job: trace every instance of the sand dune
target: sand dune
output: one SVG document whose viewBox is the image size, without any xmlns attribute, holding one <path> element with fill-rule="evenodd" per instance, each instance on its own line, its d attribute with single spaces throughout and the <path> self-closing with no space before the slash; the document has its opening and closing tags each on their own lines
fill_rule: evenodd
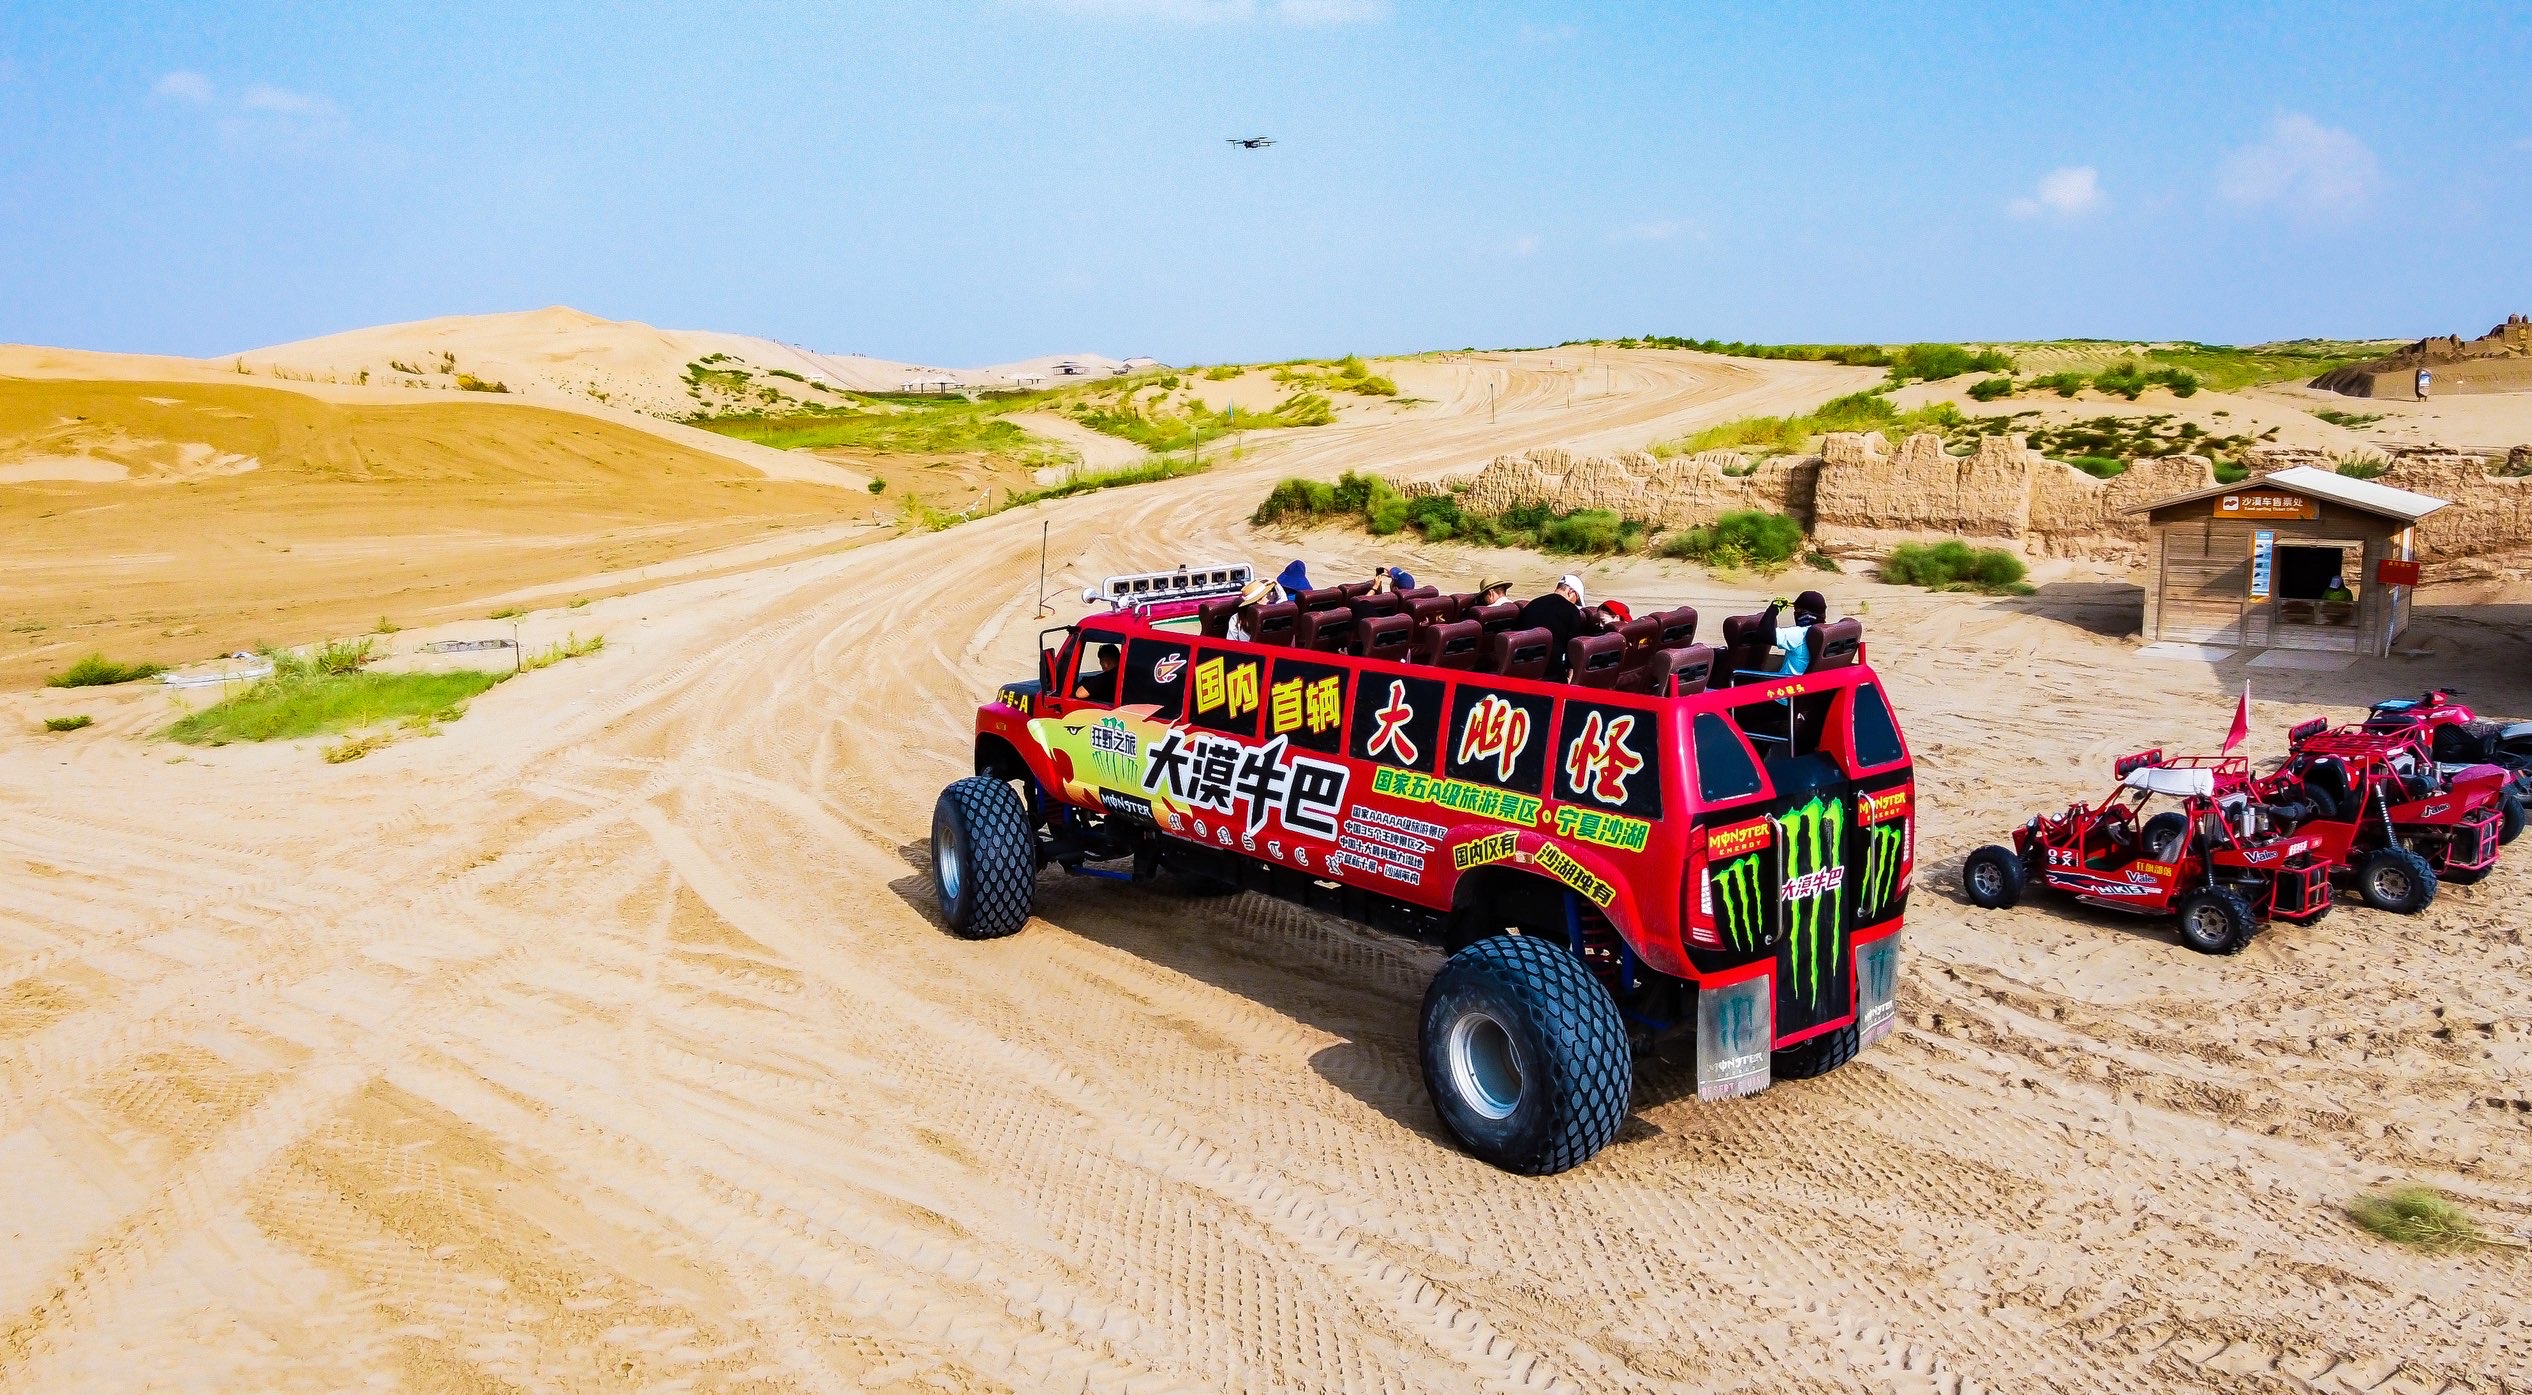
<svg viewBox="0 0 2532 1395">
<path fill-rule="evenodd" d="M 1897 1037 L 1833 1076 L 1710 1107 L 1676 1075 L 1648 1074 L 1620 1140 L 1589 1166 L 1553 1180 L 1502 1176 L 1449 1148 L 1422 1098 L 1412 1032 L 1430 954 L 1250 897 L 1219 901 L 1050 877 L 1029 930 L 988 946 L 953 941 L 934 923 L 921 858 L 934 791 L 966 769 L 972 704 L 1033 661 L 1040 524 L 1050 525 L 1055 587 L 1194 557 L 1313 558 L 1326 576 L 1397 560 L 1445 581 L 1513 565 L 1528 586 L 1566 563 L 1345 534 L 1261 537 L 1240 521 L 1276 476 L 1366 467 L 1441 474 L 1530 446 L 1620 450 L 1712 417 L 1801 407 L 1846 387 L 1848 370 L 1622 354 L 1613 393 L 1565 404 L 1569 376 L 1526 354 L 1473 358 L 1419 388 L 1431 411 L 1274 437 L 1205 475 L 679 585 L 529 624 L 605 627 L 606 653 L 496 688 L 443 735 L 333 768 L 299 748 L 221 748 L 170 766 L 161 747 L 111 734 L 46 737 L 0 724 L 0 1133 L 13 1202 L 0 1219 L 0 1389 L 636 1389 L 874 1391 L 1985 1391 L 2494 1390 L 2531 1372 L 2516 1251 L 2424 1258 L 2357 1233 L 2336 1208 L 2384 1177 L 2432 1180 L 2502 1227 L 2532 1220 L 2522 859 L 2411 922 L 2352 908 L 2219 961 L 2188 955 L 2151 927 L 2044 905 L 1980 914 L 1955 901 L 1945 869 L 2018 818 L 2097 790 L 2116 751 L 2213 741 L 2230 713 L 2234 675 L 2132 657 L 2133 588 L 2078 577 L 2003 603 L 1818 578 L 1855 609 L 1910 728 L 1928 811 Z M 2491 708 L 2529 712 L 2519 608 L 2426 618 L 2434 660 L 2261 680 L 2260 739 L 2302 713 L 2450 677 Z M 1593 571 L 1602 591 L 1728 613 L 1764 593 L 1649 558 Z"/>
</svg>

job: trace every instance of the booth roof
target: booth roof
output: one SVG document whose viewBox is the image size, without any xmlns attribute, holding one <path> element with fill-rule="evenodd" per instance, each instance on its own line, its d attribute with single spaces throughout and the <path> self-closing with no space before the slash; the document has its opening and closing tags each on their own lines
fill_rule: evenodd
<svg viewBox="0 0 2532 1395">
<path fill-rule="evenodd" d="M 2146 513 L 2173 505 L 2270 486 L 2325 499 L 2369 513 L 2412 523 L 2451 503 L 2446 500 L 2306 466 L 2299 465 L 2259 475 L 2234 484 L 2223 484 L 2128 507 L 2123 512 L 2130 514 Z"/>
</svg>

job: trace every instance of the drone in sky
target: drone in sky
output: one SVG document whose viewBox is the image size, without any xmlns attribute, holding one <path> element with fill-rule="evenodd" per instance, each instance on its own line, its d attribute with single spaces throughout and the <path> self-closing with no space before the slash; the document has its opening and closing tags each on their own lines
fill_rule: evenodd
<svg viewBox="0 0 2532 1395">
<path fill-rule="evenodd" d="M 1226 138 L 1227 142 L 1246 150 L 1257 150 L 1272 146 L 1276 143 L 1273 138 L 1263 135 L 1244 138 Z"/>
</svg>

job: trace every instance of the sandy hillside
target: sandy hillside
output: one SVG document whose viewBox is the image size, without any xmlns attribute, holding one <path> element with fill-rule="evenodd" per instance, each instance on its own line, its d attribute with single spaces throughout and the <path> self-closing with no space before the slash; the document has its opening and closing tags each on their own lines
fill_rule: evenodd
<svg viewBox="0 0 2532 1395">
<path fill-rule="evenodd" d="M 1095 378 L 1119 372 L 1124 362 L 1096 354 L 1052 355 L 1013 364 L 967 369 L 914 364 L 860 355 L 822 353 L 760 337 L 713 331 L 661 329 L 557 306 L 534 311 L 451 317 L 372 327 L 217 357 L 206 362 L 268 376 L 439 390 L 505 390 L 537 398 L 574 398 L 672 418 L 700 411 L 783 410 L 842 402 L 841 391 L 886 392 L 938 386 L 1007 387 L 1030 375 L 1054 386 L 1078 380 L 1055 376 L 1057 363 L 1074 362 Z"/>
<path fill-rule="evenodd" d="M 128 661 L 187 662 L 265 642 L 292 643 L 371 629 L 383 615 L 409 627 L 517 589 L 580 582 L 596 592 L 640 583 L 641 570 L 771 536 L 795 536 L 804 548 L 842 517 L 866 515 L 869 498 L 858 489 L 772 478 L 719 452 L 688 447 L 646 430 L 532 406 L 458 400 L 390 406 L 322 401 L 301 392 L 215 382 L 0 381 L 0 688 L 21 686 L 93 651 Z M 820 462 L 780 460 L 795 476 Z"/>
<path fill-rule="evenodd" d="M 2162 388 L 2150 388 L 2134 401 L 2086 388 L 2071 400 L 2049 390 L 2028 390 L 1984 403 L 1967 396 L 1969 385 L 1991 375 L 1978 374 L 1902 388 L 1891 399 L 1905 408 L 1946 400 L 1973 417 L 2031 413 L 2034 423 L 2059 424 L 2107 416 L 2130 418 L 2161 414 L 2217 435 L 2264 435 L 2272 444 L 2344 455 L 2377 455 L 2390 446 L 2431 444 L 2499 450 L 2532 442 L 2532 392 L 2455 394 L 2420 403 L 2393 398 L 2355 398 L 2309 388 L 2296 381 L 2265 384 L 2229 392 L 2203 389 L 2183 399 Z M 2356 426 L 2322 419 L 2322 411 L 2359 419 Z M 2025 376 L 2040 371 L 2026 365 Z"/>
<path fill-rule="evenodd" d="M 2097 791 L 2117 751 L 2215 738 L 2239 674 L 2134 660 L 2134 587 L 2072 578 L 2016 602 L 1932 596 L 1839 579 L 1908 722 L 1928 809 L 1897 1036 L 1833 1076 L 1710 1107 L 1677 1075 L 1650 1073 L 1619 1141 L 1586 1168 L 1544 1181 L 1499 1175 L 1444 1143 L 1420 1087 L 1412 1035 L 1430 954 L 1247 896 L 1219 902 L 1051 876 L 1027 932 L 985 946 L 954 941 L 933 920 L 922 856 L 934 791 L 966 770 L 972 704 L 1033 661 L 1039 528 L 1049 524 L 1059 590 L 1117 570 L 1305 549 L 1329 576 L 1398 558 L 1457 582 L 1506 559 L 1347 534 L 1265 539 L 1240 521 L 1282 473 L 1465 471 L 1504 449 L 1623 450 L 1719 417 L 1811 406 L 1872 372 L 1621 354 L 1615 392 L 1564 404 L 1569 378 L 1524 355 L 1470 358 L 1425 389 L 1431 411 L 1274 437 L 1208 474 L 597 603 L 607 652 L 494 689 L 444 735 L 329 768 L 304 749 L 226 747 L 174 764 L 143 740 L 0 731 L 0 1135 L 14 1204 L 0 1217 L 0 1390 L 1572 1391 L 2497 1390 L 2532 1378 L 2521 1250 L 2426 1258 L 2356 1232 L 2337 1208 L 2385 1177 L 2434 1181 L 2500 1227 L 2532 1222 L 2523 862 L 2405 922 L 2354 909 L 2209 961 L 2143 926 L 2039 904 L 1997 915 L 1964 909 L 1946 869 L 2024 814 Z M 2427 617 L 2436 661 L 2260 680 L 2263 751 L 2289 718 L 2450 677 L 2490 708 L 2532 714 L 2522 606 Z M 1650 560 L 1594 574 L 1632 597 L 1730 611 L 1759 594 Z"/>
</svg>

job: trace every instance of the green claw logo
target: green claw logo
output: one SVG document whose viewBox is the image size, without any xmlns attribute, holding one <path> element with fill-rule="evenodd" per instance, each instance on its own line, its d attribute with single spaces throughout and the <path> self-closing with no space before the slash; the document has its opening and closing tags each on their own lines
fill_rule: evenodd
<svg viewBox="0 0 2532 1395">
<path fill-rule="evenodd" d="M 1786 918 L 1790 979 L 1801 987 L 1804 998 L 1816 1007 L 1826 986 L 1835 982 L 1835 967 L 1842 953 L 1845 801 L 1816 797 L 1778 820 L 1785 876 L 1780 891 Z"/>
<path fill-rule="evenodd" d="M 1733 949 L 1756 948 L 1763 940 L 1764 893 L 1762 887 L 1761 854 L 1751 854 L 1726 863 L 1709 871 L 1718 919 Z"/>
<path fill-rule="evenodd" d="M 1859 893 L 1858 916 L 1876 913 L 1888 907 L 1897 894 L 1905 824 L 1896 822 L 1877 825 L 1864 831 L 1866 843 L 1862 886 Z"/>
</svg>

